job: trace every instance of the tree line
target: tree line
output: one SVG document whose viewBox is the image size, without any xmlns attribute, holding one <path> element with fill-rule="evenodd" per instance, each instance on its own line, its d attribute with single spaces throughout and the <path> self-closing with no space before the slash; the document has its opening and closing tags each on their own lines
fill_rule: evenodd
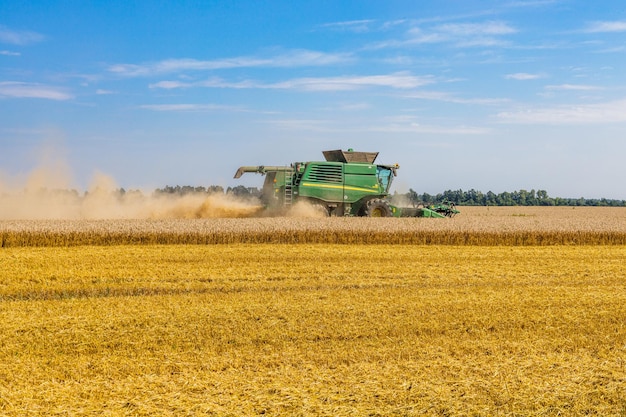
<svg viewBox="0 0 626 417">
<path fill-rule="evenodd" d="M 599 206 L 622 207 L 626 206 L 626 200 L 619 200 L 602 198 L 598 199 L 552 197 L 544 190 L 533 190 L 528 191 L 523 189 L 518 191 L 504 192 L 497 194 L 490 191 L 486 193 L 472 189 L 467 191 L 461 190 L 450 190 L 434 195 L 426 193 L 420 194 L 409 188 L 409 192 L 405 195 L 408 200 L 415 204 L 430 204 L 445 201 L 453 202 L 458 205 L 471 206 Z"/>
<path fill-rule="evenodd" d="M 225 189 L 221 186 L 213 185 L 208 187 L 198 186 L 169 186 L 169 185 L 163 188 L 157 189 L 153 192 L 158 195 L 161 194 L 182 195 L 193 194 L 227 194 L 239 197 L 257 197 L 261 196 L 261 190 L 256 187 L 246 187 L 242 185 L 234 187 L 228 187 Z"/>
<path fill-rule="evenodd" d="M 465 191 L 461 189 L 457 190 L 448 190 L 434 195 L 426 193 L 421 194 L 410 188 L 407 193 L 394 193 L 393 198 L 402 198 L 415 205 L 422 204 L 427 205 L 446 201 L 465 206 L 597 206 L 626 207 L 626 200 L 619 200 L 602 198 L 598 199 L 551 197 L 546 190 L 521 190 L 509 192 L 495 193 L 491 191 L 485 193 L 472 189 Z M 171 194 L 182 195 L 196 193 L 217 194 L 229 194 L 241 197 L 257 197 L 261 195 L 261 190 L 255 187 L 246 187 L 241 185 L 234 187 L 225 188 L 221 186 L 197 187 L 176 185 L 154 190 L 158 194 Z"/>
</svg>

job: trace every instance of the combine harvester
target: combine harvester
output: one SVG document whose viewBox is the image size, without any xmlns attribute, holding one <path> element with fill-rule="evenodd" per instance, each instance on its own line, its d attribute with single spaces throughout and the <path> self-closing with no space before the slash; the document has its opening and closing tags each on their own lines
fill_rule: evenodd
<svg viewBox="0 0 626 417">
<path fill-rule="evenodd" d="M 299 202 L 310 203 L 322 216 L 406 217 L 433 217 L 437 218 L 452 217 L 458 213 L 453 203 L 446 202 L 426 207 L 398 207 L 391 204 L 389 190 L 393 179 L 397 174 L 399 164 L 389 165 L 373 164 L 379 152 L 357 152 L 351 149 L 347 151 L 335 150 L 323 152 L 326 161 L 296 162 L 288 166 L 244 166 L 239 168 L 233 178 L 239 178 L 246 172 L 260 173 L 265 176 L 261 200 L 269 211 L 282 211 Z"/>
</svg>

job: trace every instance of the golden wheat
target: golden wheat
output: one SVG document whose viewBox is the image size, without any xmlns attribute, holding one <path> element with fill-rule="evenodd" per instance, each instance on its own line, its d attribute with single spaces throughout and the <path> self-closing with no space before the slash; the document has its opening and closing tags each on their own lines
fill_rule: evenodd
<svg viewBox="0 0 626 417">
<path fill-rule="evenodd" d="M 292 217 L 258 218 L 173 219 L 165 220 L 72 220 L 0 221 L 0 243 L 2 247 L 37 246 L 114 245 L 123 244 L 212 244 L 235 243 L 332 243 L 353 244 L 357 243 L 376 244 L 394 243 L 399 244 L 490 245 L 548 245 L 561 244 L 626 245 L 626 208 L 518 207 L 465 207 L 462 214 L 452 219 L 393 218 L 381 219 L 359 218 L 296 218 Z"/>
<path fill-rule="evenodd" d="M 141 245 L 38 248 L 6 248 L 0 251 L 3 278 L 0 284 L 0 414 L 7 415 L 314 415 L 327 416 L 372 415 L 475 415 L 617 416 L 626 413 L 626 287 L 626 246 L 474 247 L 395 245 L 236 245 Z"/>
</svg>

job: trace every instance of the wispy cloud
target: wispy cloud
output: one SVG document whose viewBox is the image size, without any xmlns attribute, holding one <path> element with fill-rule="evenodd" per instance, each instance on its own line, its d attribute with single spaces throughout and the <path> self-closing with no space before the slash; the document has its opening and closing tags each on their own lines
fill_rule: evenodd
<svg viewBox="0 0 626 417">
<path fill-rule="evenodd" d="M 561 1 L 562 0 L 522 0 L 518 1 L 512 1 L 508 2 L 503 5 L 504 7 L 515 8 L 522 8 L 531 7 L 533 8 L 538 7 L 542 7 L 552 5 Z"/>
<path fill-rule="evenodd" d="M 376 21 L 372 19 L 364 19 L 362 20 L 355 20 L 336 22 L 328 23 L 320 25 L 321 28 L 334 30 L 339 31 L 344 31 L 349 32 L 360 33 L 369 32 L 372 26 Z"/>
<path fill-rule="evenodd" d="M 247 111 L 241 107 L 212 104 L 192 104 L 182 103 L 180 104 L 165 104 L 143 105 L 139 106 L 140 108 L 148 110 L 163 112 L 196 112 L 219 111 L 231 111 L 242 112 Z"/>
<path fill-rule="evenodd" d="M 356 102 L 354 103 L 346 103 L 340 104 L 335 107 L 329 109 L 329 110 L 350 111 L 358 111 L 368 109 L 369 109 L 373 106 L 369 103 L 365 102 Z"/>
<path fill-rule="evenodd" d="M 404 133 L 427 134 L 463 135 L 482 135 L 490 133 L 490 129 L 482 127 L 470 126 L 443 126 L 424 124 L 413 122 L 414 123 L 382 125 L 369 127 L 367 131 L 374 131 L 392 133 Z"/>
<path fill-rule="evenodd" d="M 212 77 L 208 79 L 199 81 L 188 81 L 168 80 L 160 81 L 155 83 L 149 84 L 149 88 L 156 89 L 163 89 L 170 90 L 177 89 L 200 88 L 229 88 L 234 89 L 257 88 L 270 88 L 265 85 L 254 81 L 249 80 L 234 82 L 230 82 L 218 77 Z"/>
<path fill-rule="evenodd" d="M 402 46 L 410 44 L 420 44 L 441 43 L 451 40 L 446 34 L 434 31 L 430 31 L 424 30 L 420 28 L 411 28 L 407 34 L 409 39 L 401 41 L 390 41 L 393 42 L 397 42 L 397 46 Z"/>
<path fill-rule="evenodd" d="M 489 133 L 490 129 L 481 127 L 471 126 L 441 126 L 426 124 L 421 124 L 414 121 L 406 120 L 382 120 L 370 124 L 342 122 L 340 123 L 333 119 L 277 119 L 264 122 L 277 128 L 285 130 L 322 132 L 326 133 L 335 132 L 348 132 L 352 133 L 365 132 L 371 132 L 401 134 L 430 134 L 453 135 L 480 135 Z"/>
<path fill-rule="evenodd" d="M 501 46 L 509 43 L 503 37 L 506 35 L 517 33 L 517 29 L 502 21 L 487 21 L 478 23 L 448 23 L 431 26 L 427 26 L 421 25 L 412 27 L 407 31 L 404 39 L 395 39 L 379 42 L 371 45 L 366 49 L 399 48 L 415 45 L 443 43 L 449 44 L 455 47 L 468 47 Z"/>
<path fill-rule="evenodd" d="M 598 21 L 590 23 L 585 29 L 584 31 L 588 33 L 595 33 L 618 32 L 626 32 L 626 21 Z"/>
<path fill-rule="evenodd" d="M 0 50 L 0 55 L 9 56 L 18 56 L 22 55 L 18 52 L 16 52 L 5 50 Z"/>
<path fill-rule="evenodd" d="M 503 122 L 509 123 L 530 124 L 570 124 L 574 125 L 583 124 L 622 123 L 626 122 L 626 99 L 609 102 L 581 105 L 569 105 L 541 108 L 532 108 L 522 109 L 515 111 L 498 113 L 496 118 Z"/>
<path fill-rule="evenodd" d="M 416 92 L 412 92 L 403 96 L 407 98 L 417 99 L 438 101 L 459 104 L 493 105 L 496 105 L 506 103 L 510 101 L 509 99 L 495 98 L 464 98 L 456 96 L 447 92 L 431 91 L 418 91 Z"/>
<path fill-rule="evenodd" d="M 8 81 L 6 82 L 0 82 L 0 98 L 36 98 L 62 101 L 72 99 L 73 96 L 61 88 L 53 86 L 32 83 L 16 82 Z"/>
<path fill-rule="evenodd" d="M 544 78 L 544 74 L 519 73 L 511 73 L 513 74 L 508 74 L 503 77 L 506 79 L 510 79 L 522 81 L 540 79 L 540 78 Z"/>
<path fill-rule="evenodd" d="M 329 65 L 349 61 L 352 57 L 348 54 L 336 54 L 306 50 L 297 50 L 265 58 L 245 56 L 212 60 L 182 59 L 171 59 L 145 64 L 116 64 L 109 67 L 109 71 L 115 74 L 128 77 L 149 76 L 187 71 L 201 71 L 251 67 L 288 67 L 321 66 Z"/>
<path fill-rule="evenodd" d="M 431 77 L 420 77 L 411 75 L 407 73 L 393 73 L 395 74 L 383 75 L 359 76 L 347 76 L 312 78 L 300 78 L 274 84 L 272 88 L 297 89 L 311 91 L 329 91 L 352 90 L 368 87 L 388 87 L 396 89 L 410 89 L 420 87 L 435 82 Z"/>
<path fill-rule="evenodd" d="M 45 39 L 43 35 L 36 32 L 28 31 L 19 31 L 10 29 L 5 26 L 0 25 L 0 43 L 10 44 L 17 45 L 25 45 L 39 42 Z"/>
<path fill-rule="evenodd" d="M 350 130 L 345 124 L 338 126 L 335 120 L 313 119 L 275 119 L 263 122 L 280 130 L 308 131 L 330 133 L 328 132 L 348 131 Z"/>
<path fill-rule="evenodd" d="M 376 87 L 385 87 L 397 89 L 410 89 L 420 87 L 434 82 L 433 78 L 428 76 L 420 77 L 403 72 L 384 75 L 354 76 L 320 77 L 297 78 L 275 83 L 264 83 L 247 80 L 239 82 L 228 82 L 218 78 L 212 78 L 208 80 L 193 82 L 171 81 L 163 81 L 149 85 L 151 88 L 172 89 L 199 87 L 244 89 L 242 88 L 299 90 L 310 91 L 345 91 Z"/>
<path fill-rule="evenodd" d="M 434 28 L 438 32 L 456 36 L 497 35 L 503 35 L 515 33 L 516 30 L 504 22 L 496 21 L 488 21 L 490 22 L 478 23 L 443 24 Z"/>
<path fill-rule="evenodd" d="M 621 53 L 625 51 L 626 50 L 626 46 L 621 45 L 613 47 L 609 47 L 597 50 L 595 53 L 602 54 L 608 54 Z"/>
<path fill-rule="evenodd" d="M 435 27 L 435 32 L 448 39 L 457 47 L 485 47 L 500 46 L 509 43 L 501 38 L 504 35 L 514 34 L 518 31 L 504 22 L 494 21 L 481 23 L 451 24 L 446 24 Z"/>
<path fill-rule="evenodd" d="M 317 27 L 323 30 L 327 30 L 339 32 L 366 33 L 388 31 L 407 24 L 411 20 L 405 19 L 399 19 L 387 21 L 383 21 L 372 19 L 362 19 L 360 20 L 355 20 L 332 22 L 320 25 Z"/>
<path fill-rule="evenodd" d="M 581 91 L 586 91 L 599 90 L 602 88 L 595 86 L 590 85 L 568 84 L 563 84 L 559 85 L 549 85 L 544 88 L 547 90 L 551 90 L 553 91 L 558 90 Z"/>
</svg>

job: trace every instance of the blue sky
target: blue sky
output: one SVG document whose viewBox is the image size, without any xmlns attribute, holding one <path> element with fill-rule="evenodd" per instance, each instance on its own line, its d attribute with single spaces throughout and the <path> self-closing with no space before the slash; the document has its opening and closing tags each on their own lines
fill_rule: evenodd
<svg viewBox="0 0 626 417">
<path fill-rule="evenodd" d="M 379 162 L 401 164 L 394 190 L 435 193 L 450 189 L 493 191 L 544 189 L 552 196 L 626 199 L 626 5 L 623 1 L 545 0 L 478 1 L 176 1 L 30 1 L 26 2 L 0 1 L 0 181 L 21 182 L 43 163 L 64 171 L 68 186 L 84 190 L 97 172 L 111 176 L 119 187 L 150 190 L 167 185 L 262 185 L 262 177 L 248 174 L 240 180 L 231 179 L 239 165 L 279 165 L 322 158 L 321 150 L 340 148 L 380 152 Z"/>
</svg>

